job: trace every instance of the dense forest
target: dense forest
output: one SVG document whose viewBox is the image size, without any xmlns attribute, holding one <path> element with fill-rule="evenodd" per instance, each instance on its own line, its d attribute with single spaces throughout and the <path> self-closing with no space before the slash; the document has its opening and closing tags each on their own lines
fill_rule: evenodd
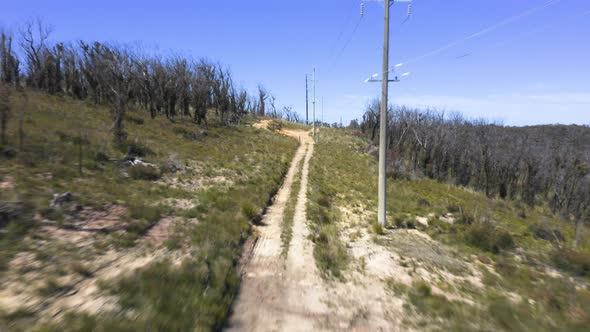
<svg viewBox="0 0 590 332">
<path fill-rule="evenodd" d="M 484 192 L 487 196 L 521 201 L 532 207 L 541 204 L 548 204 L 552 211 L 574 221 L 579 226 L 590 219 L 590 127 L 573 125 L 552 125 L 521 127 L 512 127 L 480 120 L 469 120 L 457 113 L 451 114 L 429 110 L 419 110 L 400 107 L 390 109 L 388 119 L 388 173 L 394 177 L 424 176 L 441 181 L 449 181 L 461 186 L 471 187 Z M 361 122 L 354 121 L 350 124 L 374 143 L 378 145 L 379 117 L 380 101 L 374 101 L 368 105 Z"/>
<path fill-rule="evenodd" d="M 246 114 L 283 118 L 298 121 L 300 117 L 289 107 L 277 108 L 275 98 L 260 84 L 256 95 L 250 94 L 235 83 L 229 70 L 218 64 L 205 59 L 193 60 L 178 56 L 165 57 L 148 55 L 129 47 L 100 42 L 54 43 L 50 42 L 51 27 L 38 20 L 23 24 L 16 38 L 8 33 L 1 33 L 0 46 L 0 113 L 2 127 L 2 142 L 5 142 L 7 120 L 11 113 L 7 106 L 10 92 L 19 91 L 24 94 L 24 88 L 33 88 L 55 95 L 63 95 L 82 100 L 89 100 L 97 104 L 109 104 L 112 111 L 114 141 L 122 144 L 126 139 L 124 121 L 127 110 L 131 107 L 141 108 L 148 112 L 152 118 L 163 116 L 173 121 L 190 121 L 208 126 L 207 119 L 213 115 L 219 125 L 236 124 Z M 16 39 L 22 49 L 20 53 L 15 50 Z M 23 60 L 17 54 L 23 54 Z"/>
</svg>

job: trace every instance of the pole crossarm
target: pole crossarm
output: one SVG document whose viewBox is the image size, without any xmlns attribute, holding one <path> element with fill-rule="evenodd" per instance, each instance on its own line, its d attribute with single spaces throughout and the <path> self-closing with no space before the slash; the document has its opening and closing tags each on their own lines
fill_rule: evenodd
<svg viewBox="0 0 590 332">
<path fill-rule="evenodd" d="M 369 79 L 365 80 L 365 82 L 382 82 L 383 80 L 372 79 Z M 397 78 L 393 79 L 389 79 L 388 82 L 399 82 L 401 81 Z"/>
<path fill-rule="evenodd" d="M 389 6 L 391 7 L 394 3 L 398 2 L 403 3 L 410 3 L 414 0 L 390 0 Z M 361 0 L 364 2 L 376 2 L 383 3 L 387 0 Z"/>
</svg>

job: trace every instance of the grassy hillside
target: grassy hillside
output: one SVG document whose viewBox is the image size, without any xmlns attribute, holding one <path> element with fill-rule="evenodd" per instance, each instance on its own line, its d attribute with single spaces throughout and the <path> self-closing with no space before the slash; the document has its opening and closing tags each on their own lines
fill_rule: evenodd
<svg viewBox="0 0 590 332">
<path fill-rule="evenodd" d="M 403 324 L 420 330 L 487 331 L 505 330 L 524 331 L 584 330 L 590 322 L 588 310 L 590 303 L 590 244 L 586 233 L 580 248 L 573 249 L 575 230 L 574 224 L 555 215 L 545 206 L 530 207 L 508 200 L 492 199 L 474 191 L 431 180 L 395 181 L 390 179 L 388 185 L 388 227 L 383 229 L 376 222 L 376 160 L 367 154 L 368 143 L 342 130 L 324 129 L 311 164 L 309 217 L 314 231 L 316 262 L 327 278 L 346 278 L 348 271 L 366 269 L 365 257 L 355 258 L 350 255 L 355 242 L 368 232 L 377 246 L 390 250 L 397 259 L 396 263 L 410 276 L 410 281 L 393 278 L 388 281 L 390 296 L 404 298 L 406 316 Z M 406 231 L 418 228 L 418 233 Z M 434 240 L 425 239 L 426 234 Z"/>
<path fill-rule="evenodd" d="M 15 331 L 42 330 L 87 330 L 94 326 L 99 330 L 206 330 L 220 328 L 239 283 L 235 267 L 251 222 L 259 216 L 280 184 L 298 143 L 294 140 L 265 130 L 256 129 L 246 124 L 228 127 L 214 127 L 215 119 L 210 119 L 210 128 L 206 131 L 187 121 L 175 123 L 163 118 L 149 119 L 141 113 L 129 112 L 125 119 L 130 140 L 123 146 L 112 146 L 109 110 L 104 107 L 29 91 L 27 99 L 14 93 L 11 102 L 13 115 L 9 123 L 9 145 L 2 147 L 0 162 L 0 202 L 15 202 L 18 214 L 3 226 L 0 235 L 0 282 L 3 288 L 0 312 L 0 327 Z M 71 192 L 72 200 L 50 209 L 51 195 Z M 151 165 L 123 166 L 123 160 L 129 151 Z M 97 289 L 81 304 L 72 304 L 89 285 Z M 24 132 L 22 146 L 19 139 L 19 118 Z"/>
</svg>

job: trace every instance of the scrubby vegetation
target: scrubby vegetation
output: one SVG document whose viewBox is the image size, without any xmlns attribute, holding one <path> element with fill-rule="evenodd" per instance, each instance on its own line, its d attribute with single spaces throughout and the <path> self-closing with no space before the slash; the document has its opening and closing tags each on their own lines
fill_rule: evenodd
<svg viewBox="0 0 590 332">
<path fill-rule="evenodd" d="M 425 177 L 479 190 L 489 197 L 520 201 L 530 207 L 542 206 L 550 208 L 552 212 L 572 219 L 580 231 L 590 218 L 590 128 L 586 126 L 553 126 L 509 127 L 480 120 L 467 120 L 459 114 L 448 115 L 441 112 L 415 110 L 402 107 L 390 109 L 388 123 L 389 174 L 395 178 L 416 178 Z M 379 101 L 370 103 L 360 124 L 354 123 L 363 135 L 375 144 L 378 136 Z"/>
<path fill-rule="evenodd" d="M 126 149 L 109 139 L 110 116 L 107 108 L 87 102 L 26 89 L 26 100 L 21 93 L 10 97 L 10 108 L 24 111 L 24 141 L 14 158 L 0 159 L 0 182 L 9 189 L 0 191 L 2 233 L 0 239 L 2 282 L 7 284 L 15 273 L 24 273 L 25 279 L 34 276 L 47 279 L 33 294 L 45 305 L 66 293 L 82 279 L 98 277 L 96 261 L 103 255 L 130 255 L 141 248 L 148 232 L 164 219 L 174 220 L 169 238 L 157 250 L 167 249 L 176 260 L 158 259 L 136 271 L 131 269 L 112 279 L 101 279 L 100 288 L 118 300 L 118 307 L 112 311 L 93 313 L 69 312 L 61 321 L 38 327 L 44 330 L 97 330 L 175 329 L 210 330 L 221 326 L 238 286 L 238 278 L 235 268 L 243 240 L 248 236 L 251 223 L 256 221 L 280 185 L 297 146 L 296 140 L 246 125 L 223 127 L 213 115 L 209 119 L 209 130 L 197 140 L 177 134 L 176 127 L 195 132 L 198 127 L 190 123 L 173 123 L 165 118 L 148 119 L 148 115 L 132 108 L 130 113 L 139 120 L 127 124 L 128 141 Z M 9 311 L 1 313 L 0 325 L 16 331 L 29 330 L 39 322 L 43 307 L 32 306 L 22 315 Z M 74 232 L 69 234 L 83 234 L 89 225 L 88 215 L 95 215 L 109 222 L 94 231 L 90 244 L 53 236 L 53 232 Z M 19 253 L 33 255 L 36 264 L 21 272 L 11 270 L 8 264 Z M 19 141 L 18 118 L 9 118 L 7 142 Z M 71 200 L 49 207 L 54 193 L 71 192 Z M 138 158 L 155 167 L 142 165 L 127 166 L 124 161 Z M 78 141 L 85 142 L 80 155 Z M 72 273 L 71 283 L 62 277 Z M 176 201 L 186 201 L 187 206 L 177 205 Z M 251 119 L 243 119 L 241 123 L 251 123 Z"/>
<path fill-rule="evenodd" d="M 394 281 L 389 282 L 392 296 L 404 298 L 407 316 L 403 323 L 421 330 L 437 330 L 470 331 L 493 330 L 519 331 L 584 330 L 590 319 L 586 309 L 590 300 L 588 288 L 587 270 L 590 247 L 587 236 L 576 235 L 576 225 L 552 210 L 548 203 L 537 202 L 534 207 L 521 203 L 519 199 L 504 199 L 431 179 L 388 179 L 388 228 L 377 228 L 372 208 L 376 206 L 376 159 L 369 154 L 370 143 L 345 131 L 332 129 L 324 129 L 312 163 L 317 181 L 321 181 L 321 192 L 311 193 L 314 210 L 310 211 L 310 220 L 315 223 L 325 223 L 335 213 L 334 209 L 320 209 L 328 204 L 360 216 L 368 233 L 372 234 L 376 243 L 392 249 L 405 259 L 400 263 L 416 270 L 416 262 L 422 262 L 425 269 L 441 269 L 457 276 L 466 276 L 465 264 L 475 264 L 483 276 L 483 289 L 470 284 L 450 284 L 441 280 L 423 280 L 416 275 L 413 284 L 409 285 Z M 325 270 L 346 268 L 332 251 L 326 250 L 324 254 L 316 256 L 317 264 Z M 407 240 L 407 229 L 415 227 L 448 246 L 452 251 L 434 247 L 427 240 Z M 344 247 L 342 232 L 350 221 L 341 222 L 327 238 L 340 247 Z M 427 217 L 427 226 L 416 221 L 416 217 Z M 317 227 L 313 236 L 320 237 Z"/>
</svg>

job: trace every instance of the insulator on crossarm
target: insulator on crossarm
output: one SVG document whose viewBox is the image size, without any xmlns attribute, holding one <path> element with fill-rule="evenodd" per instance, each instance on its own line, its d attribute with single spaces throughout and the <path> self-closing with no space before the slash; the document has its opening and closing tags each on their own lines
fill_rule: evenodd
<svg viewBox="0 0 590 332">
<path fill-rule="evenodd" d="M 364 1 L 361 1 L 360 8 L 360 13 L 361 17 L 364 17 L 365 10 L 365 6 Z"/>
</svg>

